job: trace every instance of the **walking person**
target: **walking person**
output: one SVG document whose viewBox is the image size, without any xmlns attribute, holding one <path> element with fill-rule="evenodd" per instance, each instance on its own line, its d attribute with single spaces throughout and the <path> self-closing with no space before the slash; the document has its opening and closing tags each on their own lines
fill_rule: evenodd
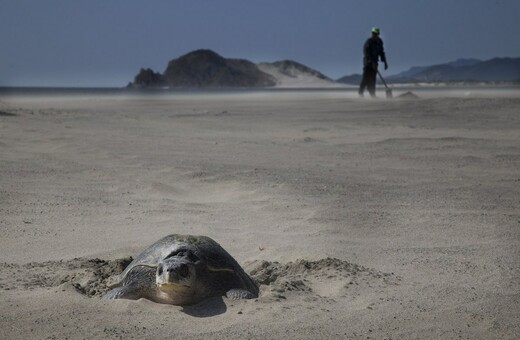
<svg viewBox="0 0 520 340">
<path fill-rule="evenodd" d="M 379 36 L 381 30 L 377 27 L 373 27 L 371 30 L 372 35 L 366 41 L 363 47 L 363 74 L 361 83 L 359 89 L 359 95 L 363 98 L 365 89 L 367 89 L 371 97 L 375 97 L 376 80 L 379 60 L 384 63 L 385 70 L 389 68 L 386 59 L 383 42 Z"/>
</svg>

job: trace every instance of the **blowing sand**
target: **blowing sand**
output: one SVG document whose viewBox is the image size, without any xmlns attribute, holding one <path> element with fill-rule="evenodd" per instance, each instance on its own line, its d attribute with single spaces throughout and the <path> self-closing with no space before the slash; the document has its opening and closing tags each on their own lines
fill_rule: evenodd
<svg viewBox="0 0 520 340">
<path fill-rule="evenodd" d="M 417 100 L 357 100 L 341 92 L 305 92 L 212 93 L 208 94 L 32 96 L 0 96 L 0 338 L 15 339 L 149 338 L 314 339 L 320 338 L 373 339 L 520 339 L 520 94 L 443 95 L 422 93 Z M 262 285 L 258 300 L 211 299 L 198 305 L 183 307 L 157 304 L 146 300 L 100 300 L 108 276 L 122 271 L 130 259 L 158 239 L 172 233 L 207 235 L 218 241 Z"/>
</svg>

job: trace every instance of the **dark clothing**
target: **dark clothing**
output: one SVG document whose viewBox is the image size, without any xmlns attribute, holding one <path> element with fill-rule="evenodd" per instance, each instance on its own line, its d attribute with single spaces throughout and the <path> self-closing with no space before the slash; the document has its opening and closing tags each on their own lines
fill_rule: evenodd
<svg viewBox="0 0 520 340">
<path fill-rule="evenodd" d="M 379 59 L 386 64 L 386 58 L 383 45 L 383 41 L 377 36 L 373 36 L 367 40 L 363 47 L 363 77 L 360 85 L 359 92 L 362 96 L 366 87 L 371 96 L 375 96 L 375 90 L 377 73 L 378 63 Z"/>
<path fill-rule="evenodd" d="M 383 41 L 377 36 L 372 36 L 366 41 L 363 47 L 363 53 L 364 57 L 363 62 L 365 67 L 366 66 L 374 62 L 377 67 L 379 56 L 382 63 L 386 63 L 386 58 L 383 45 Z"/>
<path fill-rule="evenodd" d="M 368 65 L 364 66 L 363 71 L 363 75 L 359 90 L 359 94 L 362 96 L 366 87 L 367 91 L 368 89 L 369 94 L 373 97 L 375 96 L 376 83 L 377 73 L 377 67 L 375 70 L 371 64 Z"/>
</svg>

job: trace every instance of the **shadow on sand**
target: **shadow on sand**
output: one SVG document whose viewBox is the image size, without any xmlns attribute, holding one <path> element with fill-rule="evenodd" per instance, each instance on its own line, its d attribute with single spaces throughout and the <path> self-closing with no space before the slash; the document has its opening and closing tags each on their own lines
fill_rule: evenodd
<svg viewBox="0 0 520 340">
<path fill-rule="evenodd" d="M 0 116 L 16 116 L 16 114 L 3 111 L 0 111 Z"/>
<path fill-rule="evenodd" d="M 182 311 L 190 316 L 202 318 L 216 316 L 224 313 L 227 311 L 227 307 L 224 302 L 222 297 L 214 297 L 201 302 L 197 304 L 188 306 L 184 306 Z"/>
</svg>

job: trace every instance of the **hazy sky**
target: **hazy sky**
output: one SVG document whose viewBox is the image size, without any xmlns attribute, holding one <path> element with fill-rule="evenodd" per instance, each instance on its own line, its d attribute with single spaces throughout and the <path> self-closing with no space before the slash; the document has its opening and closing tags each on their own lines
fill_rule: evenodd
<svg viewBox="0 0 520 340">
<path fill-rule="evenodd" d="M 169 60 L 196 49 L 209 48 L 225 57 L 245 58 L 255 62 L 294 59 L 335 79 L 344 75 L 361 72 L 361 48 L 372 26 L 380 26 L 390 67 L 386 74 L 394 74 L 414 66 L 423 66 L 471 57 L 485 59 L 501 56 L 520 57 L 520 0 L 514 0 L 356 0 L 141 0 L 0 0 L 0 86 L 125 86 L 143 66 L 163 72 Z"/>
</svg>

